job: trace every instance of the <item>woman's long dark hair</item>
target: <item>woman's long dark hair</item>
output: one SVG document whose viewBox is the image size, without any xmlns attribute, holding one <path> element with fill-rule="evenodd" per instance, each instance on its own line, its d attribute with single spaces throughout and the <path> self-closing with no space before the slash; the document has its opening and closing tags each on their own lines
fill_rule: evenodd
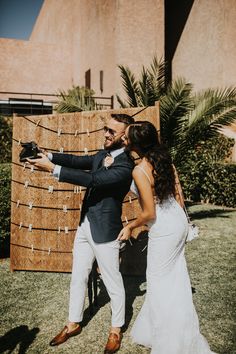
<svg viewBox="0 0 236 354">
<path fill-rule="evenodd" d="M 175 196 L 175 177 L 171 157 L 166 147 L 159 142 L 157 130 L 153 124 L 147 121 L 139 121 L 129 126 L 128 134 L 129 150 L 133 150 L 137 152 L 141 157 L 145 157 L 151 164 L 153 168 L 154 186 L 156 194 L 160 203 L 162 202 L 170 196 Z"/>
</svg>

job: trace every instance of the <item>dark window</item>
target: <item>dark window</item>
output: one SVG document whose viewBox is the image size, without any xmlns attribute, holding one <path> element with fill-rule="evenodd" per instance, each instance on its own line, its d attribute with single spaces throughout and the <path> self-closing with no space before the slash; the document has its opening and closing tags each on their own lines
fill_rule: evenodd
<svg viewBox="0 0 236 354">
<path fill-rule="evenodd" d="M 102 69 L 100 72 L 100 90 L 102 94 L 103 92 L 103 76 L 104 78 L 103 74 L 104 74 Z"/>
<path fill-rule="evenodd" d="M 85 87 L 91 89 L 91 71 L 90 69 L 86 71 L 85 74 Z"/>
</svg>

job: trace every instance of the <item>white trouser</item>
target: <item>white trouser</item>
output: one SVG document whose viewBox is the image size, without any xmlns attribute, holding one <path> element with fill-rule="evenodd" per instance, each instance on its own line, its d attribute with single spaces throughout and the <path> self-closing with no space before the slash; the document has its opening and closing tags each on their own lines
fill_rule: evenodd
<svg viewBox="0 0 236 354">
<path fill-rule="evenodd" d="M 111 300 L 112 320 L 112 327 L 120 327 L 124 325 L 125 309 L 125 294 L 122 276 L 119 271 L 119 250 L 120 244 L 117 240 L 105 243 L 95 243 L 92 238 L 88 219 L 85 217 L 84 221 L 80 227 L 77 230 L 74 243 L 73 254 L 73 263 L 70 290 L 69 315 L 69 322 L 81 322 L 83 317 L 84 305 L 87 288 L 88 278 L 94 259 L 96 258 L 104 284 Z"/>
</svg>

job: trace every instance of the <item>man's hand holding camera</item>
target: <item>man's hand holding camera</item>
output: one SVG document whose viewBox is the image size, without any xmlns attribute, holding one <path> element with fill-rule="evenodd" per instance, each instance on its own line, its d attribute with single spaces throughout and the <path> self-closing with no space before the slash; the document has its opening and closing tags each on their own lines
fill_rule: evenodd
<svg viewBox="0 0 236 354">
<path fill-rule="evenodd" d="M 20 143 L 23 148 L 19 155 L 20 162 L 27 162 L 41 170 L 47 171 L 49 172 L 53 172 L 55 165 L 49 160 L 47 156 L 47 152 L 45 150 L 39 149 L 37 143 L 33 141 L 29 141 L 31 142 Z"/>
<path fill-rule="evenodd" d="M 39 158 L 33 159 L 31 159 L 27 158 L 26 161 L 32 165 L 33 165 L 39 169 L 42 170 L 50 172 L 53 172 L 55 165 L 50 161 L 46 155 L 47 153 L 45 152 L 43 153 L 38 153 Z"/>
</svg>

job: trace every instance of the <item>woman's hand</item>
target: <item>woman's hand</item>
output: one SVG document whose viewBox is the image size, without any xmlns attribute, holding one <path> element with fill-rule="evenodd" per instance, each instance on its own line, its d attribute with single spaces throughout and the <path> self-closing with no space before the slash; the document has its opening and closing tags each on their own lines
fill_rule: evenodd
<svg viewBox="0 0 236 354">
<path fill-rule="evenodd" d="M 124 241 L 128 240 L 131 236 L 132 231 L 129 225 L 126 225 L 120 232 L 117 238 L 117 240 Z"/>
</svg>

